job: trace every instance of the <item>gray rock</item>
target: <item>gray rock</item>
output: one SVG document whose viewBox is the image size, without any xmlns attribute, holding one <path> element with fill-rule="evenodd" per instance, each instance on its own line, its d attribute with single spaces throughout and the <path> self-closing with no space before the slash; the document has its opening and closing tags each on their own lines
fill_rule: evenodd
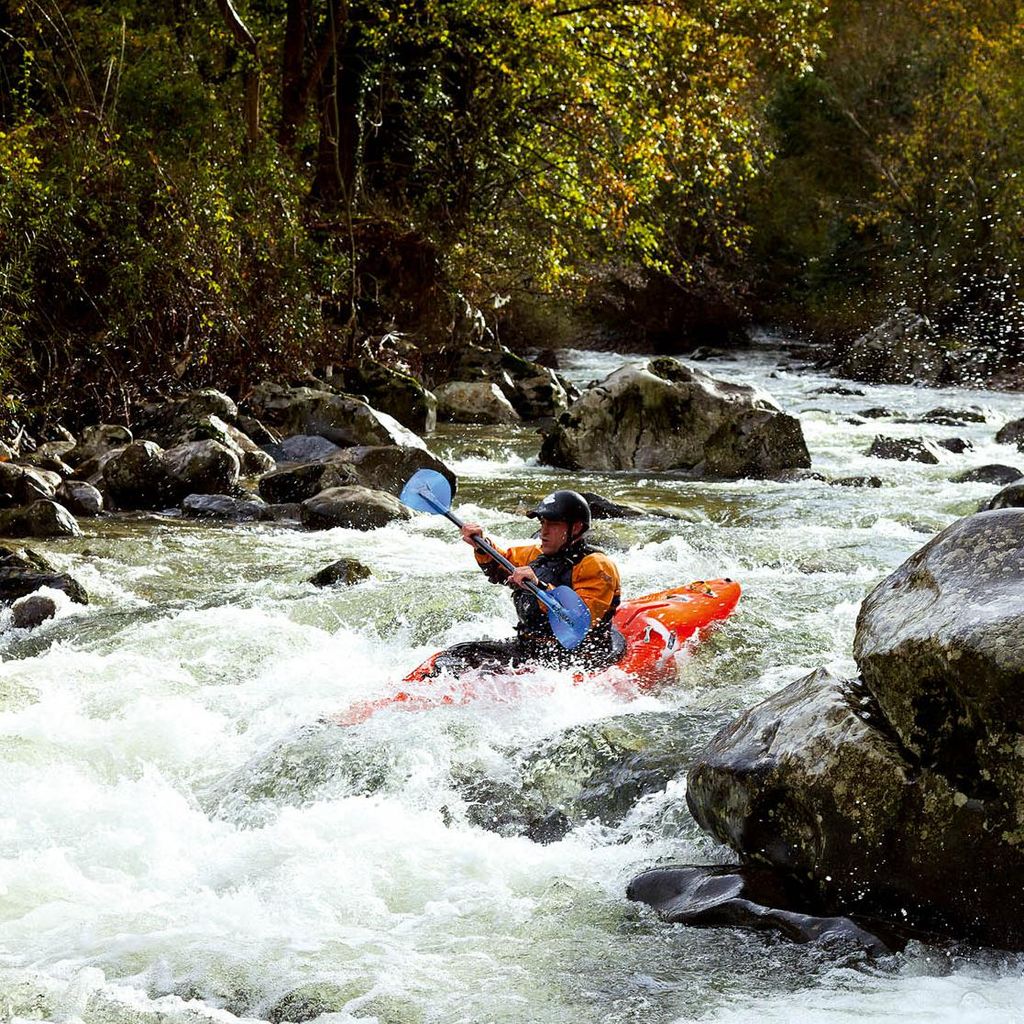
<svg viewBox="0 0 1024 1024">
<path fill-rule="evenodd" d="M 85 481 L 77 480 L 66 480 L 57 488 L 55 499 L 75 515 L 90 517 L 98 516 L 103 512 L 104 506 L 103 497 L 100 491 L 94 486 Z"/>
<path fill-rule="evenodd" d="M 858 488 L 871 488 L 873 489 L 882 487 L 882 480 L 875 476 L 853 476 L 833 479 L 828 480 L 830 485 Z"/>
<path fill-rule="evenodd" d="M 278 462 L 321 462 L 343 450 L 340 446 L 318 435 L 296 435 L 285 438 L 278 443 L 265 446 L 265 451 Z"/>
<path fill-rule="evenodd" d="M 929 410 L 920 417 L 920 422 L 944 425 L 959 426 L 969 423 L 984 423 L 986 419 L 985 411 L 976 405 L 962 408 L 938 407 Z"/>
<path fill-rule="evenodd" d="M 265 502 L 258 500 L 246 500 L 223 494 L 190 494 L 183 499 L 181 506 L 183 513 L 190 518 L 210 519 L 242 522 L 267 520 L 273 518 Z"/>
<path fill-rule="evenodd" d="M 0 536 L 15 537 L 75 537 L 81 535 L 81 531 L 73 515 L 60 505 L 46 499 L 40 499 L 24 507 L 9 510 L 0 514 Z"/>
<path fill-rule="evenodd" d="M 991 464 L 973 468 L 960 473 L 951 478 L 953 482 L 978 482 L 1004 485 L 1019 479 L 1024 476 L 1024 472 L 1014 467 L 997 464 Z"/>
<path fill-rule="evenodd" d="M 223 444 L 214 440 L 202 440 L 181 444 L 164 452 L 161 458 L 172 480 L 176 494 L 223 494 L 231 490 L 238 482 L 240 471 L 240 462 L 236 454 Z"/>
<path fill-rule="evenodd" d="M 725 383 L 665 357 L 638 367 L 624 367 L 584 393 L 546 434 L 540 454 L 542 463 L 573 469 L 683 471 L 694 477 L 717 478 L 765 477 L 790 468 L 809 468 L 810 460 L 798 420 L 781 412 L 768 395 L 748 386 Z"/>
<path fill-rule="evenodd" d="M 369 530 L 384 526 L 391 522 L 410 518 L 410 513 L 393 495 L 359 486 L 348 486 L 327 489 L 301 503 L 302 524 L 311 529 L 327 529 L 339 527 Z"/>
<path fill-rule="evenodd" d="M 460 423 L 503 424 L 519 422 L 521 418 L 511 403 L 496 383 L 485 381 L 454 381 L 442 385 L 436 389 L 438 408 L 438 417 L 443 420 Z"/>
<path fill-rule="evenodd" d="M 449 467 L 426 450 L 416 447 L 391 445 L 387 446 L 357 446 L 343 450 L 327 461 L 330 466 L 350 468 L 355 471 L 358 483 L 362 486 L 398 495 L 410 477 L 420 469 L 430 469 L 446 478 L 454 495 L 457 489 L 457 477 Z"/>
<path fill-rule="evenodd" d="M 284 434 L 318 434 L 341 446 L 362 445 L 405 445 L 415 447 L 425 447 L 422 439 L 404 427 L 392 416 L 374 409 L 359 399 L 313 388 L 284 386 L 271 382 L 264 382 L 257 387 L 246 401 L 252 413 Z"/>
<path fill-rule="evenodd" d="M 942 459 L 939 448 L 932 442 L 921 438 L 900 438 L 878 435 L 874 439 L 866 455 L 876 458 L 903 461 L 912 461 L 928 464 L 939 464 Z"/>
<path fill-rule="evenodd" d="M 346 391 L 365 396 L 371 406 L 391 415 L 402 425 L 420 435 L 429 434 L 434 431 L 437 419 L 437 397 L 413 377 L 376 361 L 367 359 L 355 367 L 347 368 L 343 371 L 344 386 Z"/>
<path fill-rule="evenodd" d="M 56 615 L 56 604 L 51 597 L 40 595 L 31 595 L 20 599 L 12 605 L 12 616 L 11 623 L 14 628 L 29 629 L 34 628 Z"/>
<path fill-rule="evenodd" d="M 961 454 L 974 448 L 973 442 L 968 439 L 958 438 L 945 438 L 935 442 L 936 446 L 956 454 Z"/>
<path fill-rule="evenodd" d="M 339 585 L 349 586 L 367 578 L 371 575 L 370 570 L 358 560 L 346 558 L 342 558 L 318 571 L 307 581 L 316 586 L 321 588 Z"/>
<path fill-rule="evenodd" d="M 242 431 L 213 414 L 201 416 L 191 427 L 184 431 L 181 438 L 182 442 L 205 440 L 214 440 L 235 454 L 239 462 L 241 474 L 260 474 L 275 468 L 275 459 L 262 449 Z"/>
<path fill-rule="evenodd" d="M 64 458 L 73 467 L 80 467 L 83 463 L 131 444 L 134 439 L 132 432 L 125 426 L 113 424 L 101 424 L 85 427 L 77 444 Z"/>
<path fill-rule="evenodd" d="M 999 491 L 988 501 L 983 503 L 979 511 L 986 511 L 1010 508 L 1024 508 L 1024 480 L 1020 480 L 1004 487 Z"/>
<path fill-rule="evenodd" d="M 60 479 L 39 468 L 14 463 L 0 462 L 0 507 L 22 506 L 36 500 L 52 498 Z"/>
<path fill-rule="evenodd" d="M 997 443 L 1015 445 L 1019 450 L 1024 451 L 1024 417 L 1007 423 L 998 431 L 995 438 Z"/>
<path fill-rule="evenodd" d="M 325 1014 L 340 1013 L 349 1002 L 366 994 L 369 984 L 350 983 L 344 986 L 331 982 L 320 982 L 302 985 L 283 996 L 270 1008 L 266 1018 L 273 1024 L 285 1024 L 291 1022 L 302 1024 Z"/>
<path fill-rule="evenodd" d="M 846 913 L 867 913 L 916 928 L 1013 948 L 1024 946 L 1024 928 L 1015 905 L 1024 877 L 1024 852 L 993 829 L 986 804 L 925 763 L 909 757 L 865 685 L 834 678 L 822 669 L 797 681 L 744 714 L 716 736 L 696 760 L 688 776 L 687 803 L 699 824 L 750 862 L 768 864 L 800 882 L 809 896 Z"/>
<path fill-rule="evenodd" d="M 627 898 L 650 905 L 664 921 L 698 927 L 735 927 L 776 932 L 795 942 L 818 942 L 858 946 L 874 956 L 886 955 L 904 948 L 906 943 L 886 932 L 885 939 L 845 916 L 825 916 L 811 908 L 785 877 L 764 868 L 733 865 L 703 865 L 652 869 L 633 879 L 627 890 Z"/>
<path fill-rule="evenodd" d="M 107 457 L 102 467 L 102 477 L 107 493 L 119 508 L 142 509 L 160 509 L 174 503 L 181 493 L 180 485 L 175 481 L 163 459 L 164 451 L 155 442 L 144 440 L 133 442 L 120 451 Z M 79 469 L 80 473 L 84 471 L 84 466 Z"/>
<path fill-rule="evenodd" d="M 872 407 L 860 411 L 856 414 L 866 419 L 887 418 L 896 417 L 898 412 L 887 407 Z"/>
<path fill-rule="evenodd" d="M 328 464 L 323 461 L 281 467 L 261 477 L 258 483 L 259 495 L 270 504 L 277 504 L 303 501 L 324 490 L 323 480 Z M 358 484 L 358 478 L 354 468 L 350 467 L 346 484 Z M 339 482 L 337 472 L 334 476 L 336 487 Z"/>
<path fill-rule="evenodd" d="M 951 376 L 953 368 L 947 354 L 947 347 L 927 319 L 904 307 L 891 317 L 847 346 L 837 365 L 837 372 L 842 376 L 874 383 L 910 384 L 917 383 L 929 386 L 936 386 Z"/>
</svg>

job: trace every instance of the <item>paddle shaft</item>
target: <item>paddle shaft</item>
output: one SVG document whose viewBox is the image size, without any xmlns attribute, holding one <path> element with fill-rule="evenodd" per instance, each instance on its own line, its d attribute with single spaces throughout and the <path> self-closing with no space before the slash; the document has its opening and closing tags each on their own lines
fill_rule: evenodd
<svg viewBox="0 0 1024 1024">
<path fill-rule="evenodd" d="M 515 571 L 516 566 L 490 544 L 481 536 L 475 535 L 471 538 L 474 545 L 480 550 L 495 560 L 511 574 Z M 560 604 L 554 601 L 541 589 L 530 581 L 523 581 L 522 586 L 537 597 L 540 601 L 566 621 L 570 621 L 570 617 L 566 613 Z M 441 514 L 448 519 L 461 530 L 465 523 L 448 509 L 444 507 L 434 499 L 430 493 L 424 489 L 418 493 Z"/>
</svg>

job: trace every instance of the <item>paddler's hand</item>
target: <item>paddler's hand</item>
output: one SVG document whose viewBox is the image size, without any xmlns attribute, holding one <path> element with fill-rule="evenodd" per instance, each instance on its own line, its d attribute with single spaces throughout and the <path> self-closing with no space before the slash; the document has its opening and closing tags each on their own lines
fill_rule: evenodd
<svg viewBox="0 0 1024 1024">
<path fill-rule="evenodd" d="M 536 586 L 540 583 L 539 579 L 533 569 L 529 565 L 517 567 L 510 575 L 507 581 L 508 585 L 523 588 L 525 583 L 531 583 Z"/>
<path fill-rule="evenodd" d="M 461 528 L 461 537 L 464 542 L 473 545 L 474 543 L 473 537 L 482 538 L 484 533 L 483 527 L 475 523 L 465 522 Z"/>
</svg>

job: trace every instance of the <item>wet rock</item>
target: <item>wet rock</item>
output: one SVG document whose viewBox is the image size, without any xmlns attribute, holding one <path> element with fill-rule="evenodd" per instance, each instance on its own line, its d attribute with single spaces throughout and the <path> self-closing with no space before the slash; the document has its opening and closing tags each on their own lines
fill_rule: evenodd
<svg viewBox="0 0 1024 1024">
<path fill-rule="evenodd" d="M 805 469 L 788 469 L 771 475 L 770 479 L 776 482 L 783 483 L 798 483 L 808 481 L 815 481 L 824 482 L 828 479 L 825 475 L 816 471 Z"/>
<path fill-rule="evenodd" d="M 44 587 L 65 592 L 74 603 L 88 604 L 88 595 L 80 583 L 68 574 L 58 573 L 46 560 L 36 553 L 27 549 L 23 551 L 0 545 L 0 604 L 9 604 Z"/>
<path fill-rule="evenodd" d="M 621 505 L 593 492 L 581 492 L 588 503 L 594 520 L 611 519 L 629 519 L 642 518 L 650 514 L 634 507 L 626 505 Z"/>
<path fill-rule="evenodd" d="M 956 475 L 951 478 L 953 482 L 978 482 L 1004 485 L 1019 479 L 1024 476 L 1024 472 L 1014 467 L 998 464 L 990 464 L 967 470 Z"/>
<path fill-rule="evenodd" d="M 956 454 L 961 454 L 967 451 L 973 450 L 974 446 L 970 440 L 961 438 L 949 438 L 936 441 L 935 444 L 939 447 Z"/>
<path fill-rule="evenodd" d="M 1024 451 L 1024 418 L 1007 422 L 997 433 L 995 439 L 997 443 L 1015 445 L 1019 450 Z"/>
<path fill-rule="evenodd" d="M 193 432 L 212 415 L 223 422 L 234 422 L 238 415 L 237 405 L 228 395 L 211 388 L 195 390 L 181 398 L 148 404 L 135 411 L 133 423 L 135 437 L 154 441 L 167 449 L 193 439 Z"/>
<path fill-rule="evenodd" d="M 341 446 L 362 445 L 404 445 L 414 447 L 425 447 L 421 438 L 403 426 L 393 417 L 372 407 L 359 399 L 314 388 L 285 386 L 272 382 L 264 382 L 256 388 L 246 401 L 250 412 L 285 435 L 320 435 Z"/>
<path fill-rule="evenodd" d="M 307 581 L 314 585 L 321 588 L 340 585 L 349 586 L 369 577 L 371 573 L 369 569 L 357 560 L 348 558 L 342 558 L 318 571 Z"/>
<path fill-rule="evenodd" d="M 73 514 L 78 516 L 93 517 L 100 515 L 104 508 L 103 496 L 97 488 L 85 481 L 75 480 L 65 480 L 58 488 L 55 494 L 55 499 Z"/>
<path fill-rule="evenodd" d="M 858 488 L 879 488 L 883 486 L 882 480 L 876 476 L 851 476 L 849 477 L 837 478 L 828 480 L 830 485 Z"/>
<path fill-rule="evenodd" d="M 412 475 L 422 469 L 429 469 L 445 477 L 455 495 L 457 488 L 457 478 L 454 472 L 440 460 L 424 449 L 404 446 L 391 445 L 387 446 L 355 446 L 341 451 L 327 461 L 328 469 L 340 468 L 344 471 L 354 470 L 357 482 L 364 487 L 384 491 L 397 496 Z M 336 486 L 340 484 L 325 481 L 324 486 Z"/>
<path fill-rule="evenodd" d="M 340 446 L 318 435 L 295 435 L 284 439 L 278 443 L 265 446 L 267 452 L 278 462 L 319 462 L 327 459 L 343 450 Z"/>
<path fill-rule="evenodd" d="M 835 370 L 843 376 L 871 383 L 938 385 L 951 376 L 953 368 L 947 354 L 947 348 L 930 322 L 905 306 L 891 317 L 844 348 Z"/>
<path fill-rule="evenodd" d="M 1024 930 L 1013 902 L 1024 880 L 1024 852 L 1001 835 L 985 800 L 909 750 L 888 722 L 872 693 L 860 681 L 839 680 L 820 668 L 746 712 L 718 734 L 696 760 L 688 775 L 687 802 L 698 823 L 748 862 L 776 867 L 830 913 L 867 914 L 918 929 L 1011 948 L 1024 945 Z"/>
<path fill-rule="evenodd" d="M 916 422 L 957 427 L 966 425 L 970 423 L 984 423 L 986 419 L 985 411 L 976 405 L 958 409 L 946 407 L 937 407 L 926 412 L 919 417 Z"/>
<path fill-rule="evenodd" d="M 113 424 L 100 424 L 85 427 L 77 444 L 65 457 L 67 462 L 73 467 L 79 467 L 84 463 L 107 453 L 131 444 L 134 439 L 132 432 L 125 426 Z"/>
<path fill-rule="evenodd" d="M 367 984 L 351 983 L 342 986 L 332 982 L 318 982 L 300 986 L 280 998 L 268 1011 L 267 1018 L 272 1024 L 284 1024 L 289 1021 L 298 1024 L 312 1020 L 325 1014 L 340 1013 L 349 1002 L 365 994 L 368 988 Z"/>
<path fill-rule="evenodd" d="M 318 493 L 324 488 L 322 481 L 328 466 L 327 462 L 321 461 L 282 467 L 262 476 L 258 483 L 259 494 L 263 499 L 272 504 L 304 501 Z M 358 477 L 353 467 L 349 467 L 344 479 L 340 478 L 345 470 L 340 470 L 334 474 L 334 486 L 351 485 L 358 484 Z"/>
<path fill-rule="evenodd" d="M 282 503 L 271 503 L 266 506 L 271 519 L 276 522 L 288 525 L 301 525 L 302 515 L 302 510 L 300 502 L 286 502 Z"/>
<path fill-rule="evenodd" d="M 410 513 L 393 495 L 359 486 L 328 488 L 301 503 L 302 524 L 311 529 L 327 529 L 340 527 L 368 530 L 384 526 L 391 522 L 410 518 Z"/>
<path fill-rule="evenodd" d="M 439 419 L 459 423 L 500 424 L 519 422 L 521 418 L 508 399 L 494 382 L 483 382 L 454 381 L 442 385 L 436 389 Z"/>
<path fill-rule="evenodd" d="M 52 498 L 60 479 L 39 468 L 15 463 L 0 462 L 0 507 L 22 506 L 36 500 Z"/>
<path fill-rule="evenodd" d="M 933 442 L 920 438 L 900 438 L 878 435 L 874 439 L 866 455 L 876 458 L 903 461 L 913 461 L 928 464 L 939 464 L 941 460 L 940 451 Z"/>
<path fill-rule="evenodd" d="M 828 395 L 865 397 L 865 391 L 857 389 L 852 389 L 842 385 L 828 385 L 814 389 L 809 393 L 812 395 Z"/>
<path fill-rule="evenodd" d="M 887 418 L 898 416 L 898 412 L 887 407 L 872 407 L 860 411 L 856 414 L 866 419 Z"/>
<path fill-rule="evenodd" d="M 234 452 L 215 440 L 205 440 L 183 443 L 162 453 L 162 461 L 172 481 L 173 490 L 176 495 L 193 493 L 202 494 L 222 494 L 231 490 L 238 482 L 240 471 L 239 459 Z"/>
<path fill-rule="evenodd" d="M 81 536 L 81 531 L 74 517 L 67 509 L 50 500 L 40 499 L 27 506 L 13 509 L 0 513 L 0 536 L 49 538 Z"/>
<path fill-rule="evenodd" d="M 789 468 L 807 468 L 811 463 L 798 419 L 783 414 L 768 396 L 748 386 L 725 383 L 669 358 L 659 358 L 639 367 L 625 366 L 585 392 L 545 435 L 539 459 L 546 464 L 572 469 L 686 471 L 692 477 L 718 478 L 765 477 Z"/>
<path fill-rule="evenodd" d="M 569 396 L 562 382 L 554 372 L 544 369 L 539 375 L 515 379 L 515 390 L 510 399 L 515 409 L 523 419 L 533 421 L 557 417 L 567 410 L 569 403 Z"/>
<path fill-rule="evenodd" d="M 48 596 L 35 594 L 17 600 L 12 606 L 11 624 L 14 628 L 25 629 L 35 628 L 56 615 L 56 602 Z"/>
<path fill-rule="evenodd" d="M 233 453 L 239 461 L 240 472 L 244 474 L 257 474 L 267 472 L 275 467 L 275 459 L 260 447 L 242 431 L 211 413 L 199 418 L 192 427 L 184 431 L 180 439 L 182 443 L 206 440 L 214 440 Z"/>
<path fill-rule="evenodd" d="M 420 435 L 432 433 L 436 427 L 437 413 L 437 397 L 413 377 L 373 360 L 364 360 L 358 366 L 346 368 L 342 374 L 346 391 L 365 396 L 371 406 L 389 414 L 404 426 Z"/>
<path fill-rule="evenodd" d="M 1004 487 L 999 491 L 988 501 L 983 503 L 979 511 L 985 511 L 1010 508 L 1024 508 L 1024 479 L 1018 482 L 1012 483 Z"/>
<path fill-rule="evenodd" d="M 819 942 L 858 946 L 874 956 L 886 955 L 903 948 L 905 943 L 891 936 L 891 930 L 887 929 L 888 941 L 845 916 L 827 916 L 809 911 L 806 898 L 776 872 L 751 866 L 727 865 L 662 867 L 642 873 L 628 885 L 627 898 L 649 905 L 667 922 L 699 927 L 733 927 L 776 932 L 795 942 Z"/>
<path fill-rule="evenodd" d="M 106 459 L 102 469 L 102 478 L 107 492 L 112 500 L 121 508 L 142 509 L 160 509 L 174 503 L 180 492 L 180 485 L 175 481 L 163 459 L 164 451 L 155 442 L 143 440 L 133 442 L 120 451 Z"/>
<path fill-rule="evenodd" d="M 183 513 L 190 518 L 210 519 L 240 522 L 270 520 L 272 516 L 267 507 L 266 503 L 260 500 L 247 500 L 224 494 L 190 494 L 183 499 L 181 506 Z"/>
</svg>

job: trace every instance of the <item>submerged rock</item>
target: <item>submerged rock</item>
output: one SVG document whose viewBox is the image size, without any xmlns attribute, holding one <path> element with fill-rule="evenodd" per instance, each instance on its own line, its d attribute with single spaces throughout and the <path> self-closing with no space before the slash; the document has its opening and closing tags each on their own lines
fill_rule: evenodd
<svg viewBox="0 0 1024 1024">
<path fill-rule="evenodd" d="M 866 454 L 871 457 L 902 461 L 913 461 L 928 464 L 938 464 L 942 461 L 939 449 L 933 442 L 920 438 L 899 438 L 877 435 Z"/>
<path fill-rule="evenodd" d="M 48 596 L 35 594 L 16 600 L 11 609 L 12 614 L 11 623 L 14 628 L 27 629 L 35 628 L 55 615 L 57 609 L 56 602 Z"/>
<path fill-rule="evenodd" d="M 732 865 L 703 865 L 652 869 L 636 877 L 627 888 L 627 898 L 649 905 L 667 922 L 700 927 L 730 926 L 763 931 L 774 931 L 795 942 L 822 942 L 857 946 L 876 956 L 888 954 L 902 948 L 906 944 L 891 935 L 891 929 L 885 929 L 887 939 L 845 916 L 825 916 L 810 910 L 801 894 L 778 873 L 762 868 Z"/>
<path fill-rule="evenodd" d="M 315 586 L 323 588 L 338 585 L 349 586 L 369 577 L 371 573 L 369 569 L 356 559 L 342 558 L 318 571 L 307 581 Z"/>
<path fill-rule="evenodd" d="M 717 478 L 764 477 L 786 469 L 810 467 L 810 460 L 798 420 L 783 413 L 767 395 L 751 387 L 718 381 L 700 370 L 689 369 L 673 359 L 661 357 L 641 367 L 624 367 L 584 393 L 545 435 L 539 459 L 546 464 L 572 469 L 586 468 L 604 470 L 638 469 L 659 471 L 680 470 L 692 476 Z"/>
<path fill-rule="evenodd" d="M 979 482 L 1003 485 L 1011 483 L 1024 476 L 1024 472 L 1014 467 L 997 464 L 991 464 L 974 468 L 959 473 L 951 478 L 953 482 Z"/>
</svg>

